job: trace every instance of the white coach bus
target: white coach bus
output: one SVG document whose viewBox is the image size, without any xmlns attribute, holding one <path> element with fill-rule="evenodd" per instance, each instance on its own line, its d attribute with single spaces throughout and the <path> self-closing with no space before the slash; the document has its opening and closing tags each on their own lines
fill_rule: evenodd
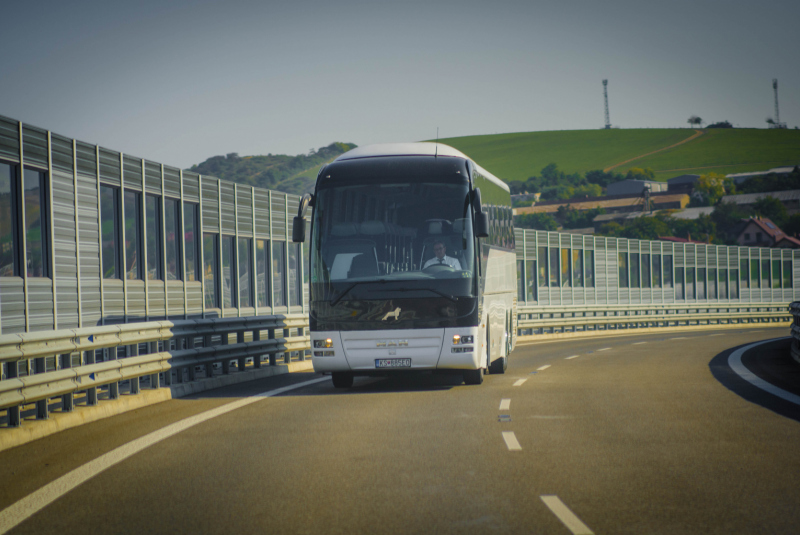
<svg viewBox="0 0 800 535">
<path fill-rule="evenodd" d="M 516 340 L 516 262 L 512 210 L 508 186 L 455 149 L 433 142 L 366 146 L 349 151 L 320 170 L 313 195 L 305 194 L 293 226 L 293 242 L 305 241 L 305 212 L 308 205 L 313 207 L 310 237 L 310 331 L 314 371 L 331 374 L 335 387 L 351 387 L 355 375 L 383 375 L 405 371 L 433 371 L 461 374 L 466 384 L 481 384 L 485 373 L 503 373 Z"/>
</svg>

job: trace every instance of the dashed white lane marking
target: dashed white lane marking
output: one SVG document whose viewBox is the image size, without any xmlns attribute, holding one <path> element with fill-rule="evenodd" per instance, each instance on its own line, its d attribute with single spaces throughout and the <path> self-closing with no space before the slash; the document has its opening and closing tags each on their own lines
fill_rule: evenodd
<svg viewBox="0 0 800 535">
<path fill-rule="evenodd" d="M 611 347 L 607 347 L 605 348 L 597 349 L 596 352 L 604 351 L 612 349 Z"/>
<path fill-rule="evenodd" d="M 511 400 L 509 399 L 502 399 L 499 406 L 499 410 L 509 410 L 510 408 L 510 404 Z"/>
<path fill-rule="evenodd" d="M 327 376 L 276 389 L 232 402 L 174 423 L 123 445 L 95 459 L 68 473 L 13 504 L 0 512 L 0 535 L 4 534 L 62 496 L 93 477 L 139 452 L 159 442 L 206 421 L 241 408 L 266 398 L 328 380 Z"/>
<path fill-rule="evenodd" d="M 672 338 L 668 339 L 670 340 L 678 340 L 689 339 L 686 337 L 674 337 Z"/>
<path fill-rule="evenodd" d="M 520 386 L 526 382 L 527 380 L 527 378 L 521 378 L 523 379 L 519 379 L 512 385 L 515 386 Z"/>
<path fill-rule="evenodd" d="M 715 334 L 707 335 L 711 337 L 718 336 L 723 336 L 723 333 L 717 333 L 719 334 Z"/>
<path fill-rule="evenodd" d="M 648 343 L 646 342 L 642 341 L 644 342 L 638 342 L 631 344 L 634 345 L 640 345 Z"/>
<path fill-rule="evenodd" d="M 513 451 L 517 451 L 522 449 L 513 431 L 506 431 L 502 432 L 503 439 L 504 439 L 507 446 L 508 450 Z"/>
<path fill-rule="evenodd" d="M 574 359 L 579 357 L 579 355 L 572 355 L 574 356 L 566 357 L 565 360 L 567 360 Z"/>
<path fill-rule="evenodd" d="M 592 531 L 568 508 L 558 496 L 552 495 L 544 495 L 539 497 L 562 523 L 570 530 L 573 535 L 594 535 Z"/>
<path fill-rule="evenodd" d="M 768 343 L 779 339 L 773 339 L 754 343 L 739 349 L 732 353 L 728 359 L 728 363 L 732 370 L 743 379 L 754 385 L 758 388 L 770 393 L 794 404 L 800 405 L 800 397 L 777 387 L 763 380 L 748 370 L 743 364 L 741 360 L 743 354 L 750 349 L 762 344 Z"/>
<path fill-rule="evenodd" d="M 538 368 L 537 371 L 541 371 L 545 370 L 550 367 L 552 366 L 550 365 L 545 365 Z"/>
</svg>

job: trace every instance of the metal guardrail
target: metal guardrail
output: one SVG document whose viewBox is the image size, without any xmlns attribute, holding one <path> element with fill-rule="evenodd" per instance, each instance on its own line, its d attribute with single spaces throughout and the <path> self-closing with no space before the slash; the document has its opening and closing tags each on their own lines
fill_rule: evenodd
<svg viewBox="0 0 800 535">
<path fill-rule="evenodd" d="M 250 360 L 254 368 L 260 368 L 266 355 L 270 366 L 277 366 L 279 354 L 283 354 L 284 362 L 289 363 L 294 352 L 302 361 L 310 347 L 310 338 L 307 334 L 308 319 L 306 315 L 294 315 L 148 322 L 8 335 L 0 336 L 0 364 L 6 368 L 6 375 L 0 382 L 0 409 L 7 409 L 9 428 L 21 425 L 21 413 L 25 405 L 36 403 L 36 419 L 47 419 L 52 399 L 60 397 L 61 411 L 73 411 L 76 395 L 84 391 L 86 405 L 97 405 L 99 387 L 107 387 L 109 400 L 120 396 L 120 382 L 127 382 L 130 394 L 138 394 L 142 378 L 147 380 L 151 389 L 187 381 L 203 380 L 197 376 L 198 370 L 207 378 L 213 377 L 218 367 L 223 374 L 229 374 L 234 360 L 239 371 L 245 371 Z M 23 361 L 30 361 L 25 373 L 19 374 L 19 364 Z M 99 349 L 104 358 L 102 362 L 96 362 Z M 118 359 L 119 348 L 124 348 L 125 356 Z M 297 330 L 298 335 L 290 336 L 292 329 Z M 79 365 L 73 366 L 77 354 Z"/>
<path fill-rule="evenodd" d="M 527 336 L 541 334 L 602 330 L 681 327 L 692 325 L 714 325 L 762 322 L 775 322 L 790 321 L 791 317 L 788 306 L 772 303 L 750 303 L 740 306 L 699 305 L 673 304 L 657 305 L 653 304 L 641 305 L 591 305 L 540 307 L 518 307 L 517 336 Z"/>
<path fill-rule="evenodd" d="M 800 301 L 791 303 L 790 310 L 793 317 L 793 322 L 791 328 L 791 334 L 792 338 L 791 347 L 791 354 L 795 361 L 800 362 Z"/>
</svg>

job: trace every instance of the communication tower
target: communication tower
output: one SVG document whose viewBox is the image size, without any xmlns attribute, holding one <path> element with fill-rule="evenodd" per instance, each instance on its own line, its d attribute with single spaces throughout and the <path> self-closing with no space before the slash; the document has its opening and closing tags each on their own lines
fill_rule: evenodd
<svg viewBox="0 0 800 535">
<path fill-rule="evenodd" d="M 774 91 L 775 109 L 775 127 L 780 129 L 781 125 L 779 115 L 778 92 L 778 80 L 774 78 L 772 83 Z"/>
<path fill-rule="evenodd" d="M 611 125 L 609 115 L 608 97 L 607 90 L 608 81 L 609 80 L 605 79 L 601 82 L 603 83 L 603 87 L 605 106 L 605 129 L 610 129 Z M 776 111 L 777 109 L 777 88 L 776 90 Z"/>
</svg>

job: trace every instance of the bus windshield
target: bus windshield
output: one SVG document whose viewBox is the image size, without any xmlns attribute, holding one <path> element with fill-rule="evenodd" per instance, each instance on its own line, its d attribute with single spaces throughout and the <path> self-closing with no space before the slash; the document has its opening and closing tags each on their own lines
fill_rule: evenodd
<svg viewBox="0 0 800 535">
<path fill-rule="evenodd" d="M 401 181 L 349 180 L 339 184 L 319 188 L 315 201 L 311 261 L 311 279 L 313 299 L 337 302 L 347 293 L 346 299 L 380 299 L 410 297 L 430 298 L 443 295 L 452 298 L 474 296 L 474 246 L 468 183 L 464 180 L 448 182 L 418 179 Z"/>
</svg>

